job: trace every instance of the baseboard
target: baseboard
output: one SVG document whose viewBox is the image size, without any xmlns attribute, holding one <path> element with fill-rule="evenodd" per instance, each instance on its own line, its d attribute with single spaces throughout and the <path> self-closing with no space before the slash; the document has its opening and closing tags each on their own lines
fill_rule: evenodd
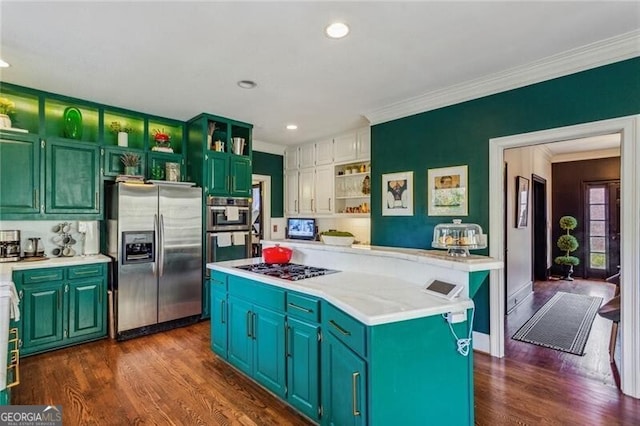
<svg viewBox="0 0 640 426">
<path fill-rule="evenodd" d="M 490 354 L 490 337 L 488 334 L 476 332 L 473 332 L 472 338 L 473 344 L 473 349 L 485 353 Z"/>
</svg>

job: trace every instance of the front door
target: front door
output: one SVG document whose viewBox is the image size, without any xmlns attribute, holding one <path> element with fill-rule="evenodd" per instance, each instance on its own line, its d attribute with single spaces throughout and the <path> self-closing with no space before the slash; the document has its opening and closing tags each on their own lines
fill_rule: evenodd
<svg viewBox="0 0 640 426">
<path fill-rule="evenodd" d="M 585 184 L 585 225 L 586 236 L 585 240 L 586 246 L 586 276 L 592 278 L 606 278 L 618 272 L 620 263 L 620 180 L 600 182 L 592 182 Z"/>
</svg>

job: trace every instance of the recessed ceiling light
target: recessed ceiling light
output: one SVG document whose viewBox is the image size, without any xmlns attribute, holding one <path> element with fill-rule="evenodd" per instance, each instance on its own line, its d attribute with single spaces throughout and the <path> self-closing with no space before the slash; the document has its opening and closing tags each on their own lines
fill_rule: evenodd
<svg viewBox="0 0 640 426">
<path fill-rule="evenodd" d="M 325 32 L 329 37 L 337 39 L 345 37 L 349 33 L 350 29 L 345 23 L 339 22 L 335 22 L 326 27 Z"/>
<path fill-rule="evenodd" d="M 4 60 L 0 59 L 0 68 L 6 68 L 10 66 L 9 63 L 5 62 Z"/>
<path fill-rule="evenodd" d="M 288 124 L 286 127 L 286 129 L 291 130 L 295 130 L 299 127 L 297 125 L 293 124 Z"/>
<path fill-rule="evenodd" d="M 249 80 L 241 80 L 237 82 L 237 84 L 238 86 L 244 89 L 252 89 L 256 87 L 257 85 L 258 84 L 253 81 Z"/>
</svg>

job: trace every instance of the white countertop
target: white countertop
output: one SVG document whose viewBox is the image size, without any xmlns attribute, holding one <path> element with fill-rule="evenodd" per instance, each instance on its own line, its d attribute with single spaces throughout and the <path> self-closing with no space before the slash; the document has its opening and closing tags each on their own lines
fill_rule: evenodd
<svg viewBox="0 0 640 426">
<path fill-rule="evenodd" d="M 452 269 L 465 272 L 469 272 L 502 269 L 504 265 L 502 261 L 490 257 L 471 254 L 470 256 L 464 257 L 455 257 L 448 255 L 446 251 L 391 247 L 373 246 L 362 245 L 342 246 L 328 245 L 321 242 L 313 241 L 287 240 L 265 240 L 261 241 L 263 246 L 270 246 L 278 244 L 287 247 L 297 247 L 312 250 L 338 252 L 356 254 L 364 254 L 371 256 L 400 259 Z"/>
<path fill-rule="evenodd" d="M 263 262 L 261 258 L 254 258 L 212 263 L 207 263 L 207 268 L 251 279 L 256 281 L 322 298 L 367 325 L 371 326 L 452 312 L 459 312 L 473 307 L 473 301 L 466 298 L 460 298 L 450 301 L 429 295 L 422 291 L 422 287 L 401 278 L 391 278 L 363 272 L 344 271 L 297 281 L 290 281 L 233 268 L 237 266 Z"/>
<path fill-rule="evenodd" d="M 36 269 L 55 267 L 73 266 L 96 263 L 108 263 L 112 260 L 110 257 L 100 254 L 95 255 L 47 258 L 46 260 L 30 261 L 6 262 L 0 263 L 0 281 L 12 281 L 12 272 L 17 270 Z"/>
</svg>

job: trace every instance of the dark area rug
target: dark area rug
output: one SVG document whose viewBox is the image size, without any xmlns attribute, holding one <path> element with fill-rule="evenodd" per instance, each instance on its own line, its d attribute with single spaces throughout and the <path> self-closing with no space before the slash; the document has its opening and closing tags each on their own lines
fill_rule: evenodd
<svg viewBox="0 0 640 426">
<path fill-rule="evenodd" d="M 599 297 L 589 296 L 562 292 L 558 292 L 543 306 L 513 335 L 513 339 L 577 355 L 584 355 L 584 350 L 595 317 L 603 299 Z"/>
</svg>

